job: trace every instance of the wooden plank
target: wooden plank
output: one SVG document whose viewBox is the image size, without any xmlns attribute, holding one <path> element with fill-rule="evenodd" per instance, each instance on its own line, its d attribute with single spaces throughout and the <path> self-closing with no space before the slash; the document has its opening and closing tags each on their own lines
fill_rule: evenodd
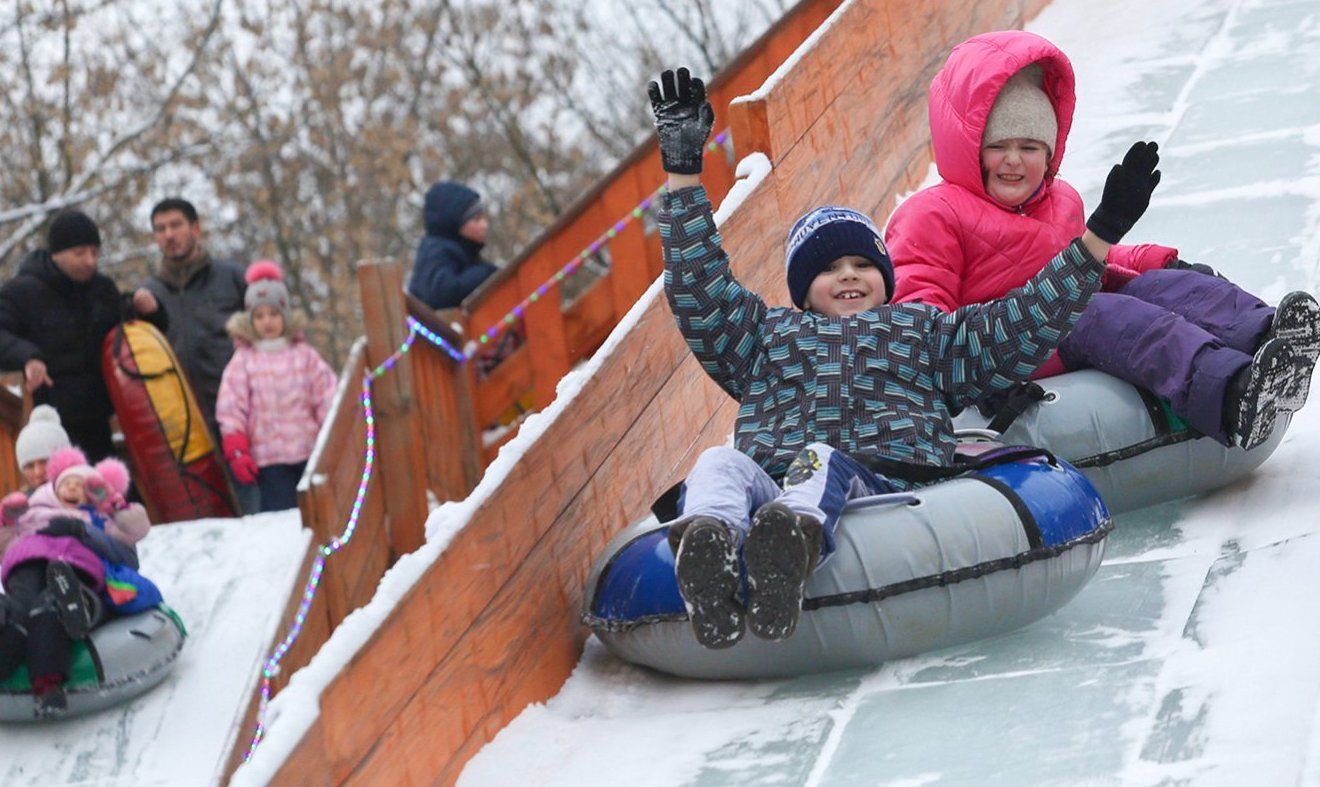
<svg viewBox="0 0 1320 787">
<path fill-rule="evenodd" d="M 393 355 L 402 345 L 407 335 L 402 266 L 392 260 L 369 260 L 358 263 L 357 270 L 367 342 L 367 360 L 370 367 L 391 365 L 386 373 L 375 379 L 372 389 L 378 451 L 392 460 L 378 464 L 379 480 L 384 490 L 391 549 L 396 556 L 414 551 L 425 542 L 424 526 L 427 513 L 424 452 L 422 448 L 420 419 L 415 400 L 411 357 L 405 354 L 396 359 Z"/>
</svg>

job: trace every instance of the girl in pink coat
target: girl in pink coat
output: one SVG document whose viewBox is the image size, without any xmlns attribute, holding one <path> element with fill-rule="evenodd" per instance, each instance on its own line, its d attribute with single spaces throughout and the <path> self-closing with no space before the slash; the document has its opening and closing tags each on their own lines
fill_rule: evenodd
<svg viewBox="0 0 1320 787">
<path fill-rule="evenodd" d="M 277 264 L 265 260 L 252 263 L 246 274 L 245 311 L 232 315 L 227 326 L 237 349 L 223 373 L 217 403 L 217 415 L 224 452 L 236 479 L 245 484 L 258 483 L 262 511 L 276 511 L 296 507 L 296 488 L 330 405 L 337 381 L 333 370 L 303 338 L 303 315 L 290 309 L 288 291 Z"/>
<path fill-rule="evenodd" d="M 34 713 L 40 717 L 61 715 L 68 706 L 61 686 L 70 674 L 72 642 L 85 637 L 98 618 L 96 596 L 105 589 L 106 562 L 137 569 L 136 545 L 151 527 L 142 506 L 125 502 L 129 472 L 118 460 L 105 459 L 93 469 L 79 449 L 70 447 L 53 452 L 46 467 L 51 481 L 39 487 L 27 501 L 19 501 L 17 492 L 5 499 L 7 514 L 25 508 L 14 523 L 7 518 L 0 530 L 0 577 L 6 593 L 0 597 L 0 680 L 5 679 L 20 665 L 26 663 L 35 700 Z"/>
<path fill-rule="evenodd" d="M 944 182 L 914 194 L 890 218 L 885 237 L 896 269 L 895 303 L 920 301 L 947 310 L 996 298 L 1025 283 L 1087 226 L 1103 236 L 1105 216 L 1096 213 L 1088 223 L 1077 191 L 1058 176 L 1075 105 L 1074 74 L 1066 55 L 1045 39 L 1021 30 L 977 35 L 955 48 L 929 90 L 929 116 L 936 164 Z M 1320 307 L 1308 293 L 1289 293 L 1276 310 L 1213 273 L 1207 266 L 1183 263 L 1174 248 L 1148 244 L 1112 247 L 1105 284 L 1058 352 L 1032 376 L 1040 377 L 1092 366 L 1161 395 L 1194 429 L 1225 444 L 1255 447 L 1272 433 L 1276 412 L 1294 410 L 1304 404 L 1320 343 Z"/>
</svg>

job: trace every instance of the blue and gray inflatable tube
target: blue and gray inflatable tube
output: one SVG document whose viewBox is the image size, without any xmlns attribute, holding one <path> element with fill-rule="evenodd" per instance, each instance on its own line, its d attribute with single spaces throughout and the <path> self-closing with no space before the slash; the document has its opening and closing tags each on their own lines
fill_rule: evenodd
<svg viewBox="0 0 1320 787">
<path fill-rule="evenodd" d="M 991 435 L 1007 443 L 1043 447 L 1078 468 L 1093 483 L 1111 512 L 1116 514 L 1183 497 L 1204 493 L 1245 477 L 1268 458 L 1283 440 L 1291 416 L 1280 412 L 1274 433 L 1267 441 L 1250 451 L 1224 446 L 1187 428 L 1158 397 L 1096 370 L 1082 370 L 1036 381 L 1044 390 L 1044 399 L 1031 405 L 1000 435 Z M 955 418 L 955 426 L 961 430 L 986 428 L 990 420 L 971 408 Z"/>
<path fill-rule="evenodd" d="M 65 685 L 68 707 L 65 717 L 74 717 L 98 712 L 123 703 L 149 690 L 164 680 L 176 661 L 186 638 L 184 625 L 175 612 L 163 604 L 138 614 L 115 619 L 94 629 L 87 639 L 74 644 L 72 675 Z M 34 702 L 24 667 L 0 685 L 0 722 L 34 722 Z"/>
<path fill-rule="evenodd" d="M 596 565 L 587 586 L 583 620 L 614 655 L 677 676 L 711 679 L 774 678 L 876 665 L 885 661 L 984 638 L 1022 627 L 1057 610 L 1086 584 L 1100 565 L 1111 520 L 1104 503 L 1086 478 L 1066 463 L 1034 459 L 996 465 L 908 493 L 885 495 L 851 504 L 836 529 L 837 551 L 808 579 L 798 630 L 784 642 L 767 642 L 749 635 L 727 650 L 708 650 L 695 641 L 674 577 L 673 558 L 664 526 L 651 517 L 632 525 L 614 539 Z"/>
</svg>

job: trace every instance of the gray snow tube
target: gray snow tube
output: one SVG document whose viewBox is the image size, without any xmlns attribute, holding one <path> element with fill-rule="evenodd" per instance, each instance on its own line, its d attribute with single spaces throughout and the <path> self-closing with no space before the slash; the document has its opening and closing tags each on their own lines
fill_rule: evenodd
<svg viewBox="0 0 1320 787">
<path fill-rule="evenodd" d="M 767 642 L 749 634 L 728 650 L 707 650 L 695 641 L 674 577 L 673 559 L 664 528 L 653 516 L 631 526 L 615 538 L 596 565 L 586 589 L 583 620 L 616 656 L 678 676 L 715 679 L 782 677 L 875 665 L 887 660 L 976 640 L 1016 629 L 1053 612 L 1073 597 L 1098 570 L 1112 521 L 1090 482 L 1065 463 L 1034 460 L 997 465 L 908 493 L 885 495 L 851 504 L 836 528 L 837 550 L 808 580 L 798 630 L 784 642 Z"/>
<path fill-rule="evenodd" d="M 66 718 L 98 712 L 125 702 L 149 690 L 164 680 L 182 649 L 186 634 L 182 622 L 169 606 L 163 604 L 139 614 L 113 620 L 93 630 L 87 640 L 74 644 L 72 675 L 65 685 L 68 702 Z M 34 702 L 25 668 L 0 684 L 0 722 L 34 722 Z"/>
<path fill-rule="evenodd" d="M 1222 445 L 1187 428 L 1158 397 L 1096 370 L 1083 370 L 1036 381 L 1045 391 L 1044 399 L 1030 406 L 1001 434 L 1003 442 L 1043 447 L 1078 468 L 1094 484 L 1112 513 L 1122 513 L 1166 501 L 1207 492 L 1244 477 L 1266 460 L 1281 443 L 1290 421 L 1290 414 L 1281 414 L 1275 430 L 1266 442 L 1250 451 Z M 966 410 L 954 420 L 958 429 L 987 428 L 990 420 L 973 409 Z"/>
</svg>

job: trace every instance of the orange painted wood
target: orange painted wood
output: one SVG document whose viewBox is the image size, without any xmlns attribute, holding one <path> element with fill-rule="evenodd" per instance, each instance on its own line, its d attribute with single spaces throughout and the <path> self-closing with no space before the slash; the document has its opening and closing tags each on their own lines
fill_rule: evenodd
<svg viewBox="0 0 1320 787">
<path fill-rule="evenodd" d="M 383 490 L 390 546 L 395 556 L 414 551 L 425 542 L 424 526 L 427 513 L 425 466 L 422 444 L 416 438 L 422 429 L 414 389 L 411 357 L 405 353 L 398 358 L 392 369 L 374 380 L 372 390 L 377 449 L 382 457 L 389 456 L 391 461 L 378 463 L 376 469 Z M 389 362 L 403 344 L 407 335 L 403 294 L 403 267 L 393 260 L 361 261 L 357 267 L 364 325 L 367 336 L 367 366 L 376 369 Z"/>
</svg>

